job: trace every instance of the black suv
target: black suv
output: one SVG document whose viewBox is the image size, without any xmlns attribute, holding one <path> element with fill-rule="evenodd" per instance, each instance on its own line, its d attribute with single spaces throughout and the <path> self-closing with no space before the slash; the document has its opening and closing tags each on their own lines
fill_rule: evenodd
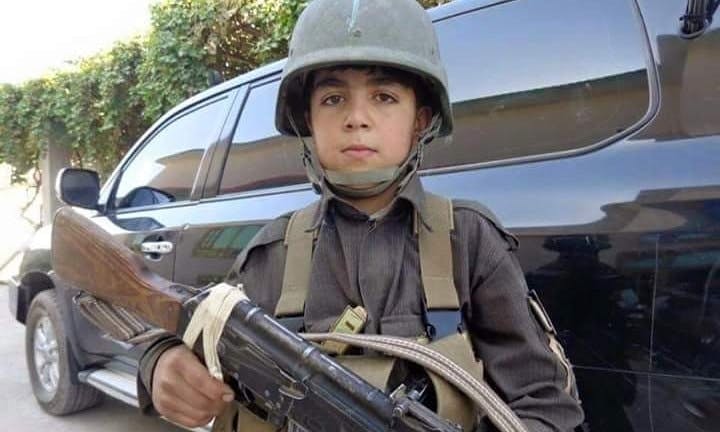
<svg viewBox="0 0 720 432">
<path fill-rule="evenodd" d="M 521 240 L 519 255 L 529 284 L 544 300 L 575 369 L 590 431 L 719 431 L 720 427 L 720 28 L 711 18 L 717 2 L 686 0 L 591 0 L 515 1 L 459 0 L 430 11 L 440 38 L 442 57 L 447 66 L 456 125 L 453 139 L 430 145 L 421 176 L 428 190 L 452 197 L 476 200 L 488 205 Z M 265 222 L 317 198 L 304 176 L 297 140 L 278 135 L 273 120 L 282 62 L 277 61 L 190 98 L 166 114 L 143 135 L 98 193 L 97 176 L 83 171 L 66 170 L 59 187 L 67 203 L 88 208 L 86 216 L 143 256 L 151 270 L 178 282 L 199 287 L 223 278 L 236 257 Z M 13 315 L 27 326 L 28 363 L 37 400 L 50 412 L 65 413 L 92 405 L 102 392 L 135 403 L 135 367 L 143 346 L 131 347 L 103 335 L 78 312 L 72 300 L 76 291 L 54 275 L 49 264 L 49 245 L 39 243 L 25 254 L 22 270 L 10 288 Z M 678 18 L 699 4 L 710 15 Z M 87 191 L 71 198 L 69 185 L 73 182 Z M 689 37 L 681 28 L 692 23 L 697 31 Z M 48 349 L 47 340 L 56 340 L 60 351 Z"/>
</svg>

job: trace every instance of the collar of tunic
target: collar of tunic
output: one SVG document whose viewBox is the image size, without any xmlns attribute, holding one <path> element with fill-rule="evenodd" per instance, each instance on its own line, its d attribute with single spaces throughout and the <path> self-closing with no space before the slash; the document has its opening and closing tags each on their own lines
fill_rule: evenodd
<svg viewBox="0 0 720 432">
<path fill-rule="evenodd" d="M 331 203 L 335 203 L 340 210 L 345 212 L 346 216 L 359 215 L 363 215 L 371 220 L 377 220 L 393 214 L 398 207 L 398 202 L 403 201 L 409 204 L 419 217 L 420 221 L 429 229 L 433 229 L 428 223 L 428 217 L 425 202 L 425 192 L 418 176 L 414 175 L 404 188 L 400 191 L 387 207 L 379 211 L 372 215 L 367 215 L 356 209 L 346 200 L 338 196 L 328 188 L 324 189 L 312 221 L 309 231 L 318 229 L 327 216 L 329 207 Z"/>
</svg>

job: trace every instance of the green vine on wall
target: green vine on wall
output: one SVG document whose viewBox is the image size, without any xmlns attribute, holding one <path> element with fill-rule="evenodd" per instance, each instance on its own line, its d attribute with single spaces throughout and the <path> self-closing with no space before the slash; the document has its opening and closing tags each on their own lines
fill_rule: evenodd
<svg viewBox="0 0 720 432">
<path fill-rule="evenodd" d="M 209 75 L 216 74 L 228 79 L 286 55 L 288 41 L 295 21 L 309 0 L 164 0 L 151 6 L 151 29 L 146 35 L 117 43 L 106 52 L 76 61 L 71 71 L 53 73 L 45 77 L 28 81 L 20 85 L 0 84 L 0 162 L 12 165 L 12 183 L 28 182 L 24 174 L 34 172 L 35 187 L 41 180 L 37 174 L 40 157 L 49 145 L 69 148 L 73 165 L 94 169 L 104 177 L 108 174 L 137 139 L 159 116 L 182 100 L 207 88 Z M 418 0 L 425 8 L 448 2 L 442 0 Z"/>
</svg>

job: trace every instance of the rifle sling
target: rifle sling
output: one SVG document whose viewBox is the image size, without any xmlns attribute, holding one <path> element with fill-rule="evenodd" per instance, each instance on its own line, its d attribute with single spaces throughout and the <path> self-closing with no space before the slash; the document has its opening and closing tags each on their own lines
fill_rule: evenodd
<svg viewBox="0 0 720 432">
<path fill-rule="evenodd" d="M 206 366 L 212 376 L 223 381 L 222 368 L 217 351 L 217 346 L 226 323 L 230 316 L 236 304 L 241 301 L 249 301 L 241 286 L 233 286 L 226 283 L 221 283 L 209 289 L 209 295 L 198 305 L 187 326 L 183 335 L 183 342 L 192 350 L 198 338 L 202 333 L 203 350 Z M 226 432 L 232 430 L 234 418 L 237 414 L 241 421 L 244 417 L 243 424 L 255 421 L 256 417 L 246 415 L 244 407 L 232 403 L 214 420 L 212 432 Z M 256 421 L 262 428 L 254 428 L 250 430 L 261 432 L 269 432 L 273 430 L 269 424 Z"/>
</svg>

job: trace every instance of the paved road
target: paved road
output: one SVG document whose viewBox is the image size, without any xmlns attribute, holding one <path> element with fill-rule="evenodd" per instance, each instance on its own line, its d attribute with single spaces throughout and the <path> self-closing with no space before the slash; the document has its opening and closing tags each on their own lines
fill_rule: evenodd
<svg viewBox="0 0 720 432">
<path fill-rule="evenodd" d="M 87 411 L 64 417 L 54 417 L 41 410 L 37 404 L 32 393 L 24 357 L 24 327 L 12 318 L 9 313 L 7 290 L 4 285 L 0 285 L 0 362 L 0 430 L 11 432 L 33 432 L 37 431 L 70 432 L 124 432 L 131 431 L 154 432 L 177 432 L 184 431 L 159 419 L 140 415 L 137 409 L 108 398 L 99 406 Z"/>
</svg>

